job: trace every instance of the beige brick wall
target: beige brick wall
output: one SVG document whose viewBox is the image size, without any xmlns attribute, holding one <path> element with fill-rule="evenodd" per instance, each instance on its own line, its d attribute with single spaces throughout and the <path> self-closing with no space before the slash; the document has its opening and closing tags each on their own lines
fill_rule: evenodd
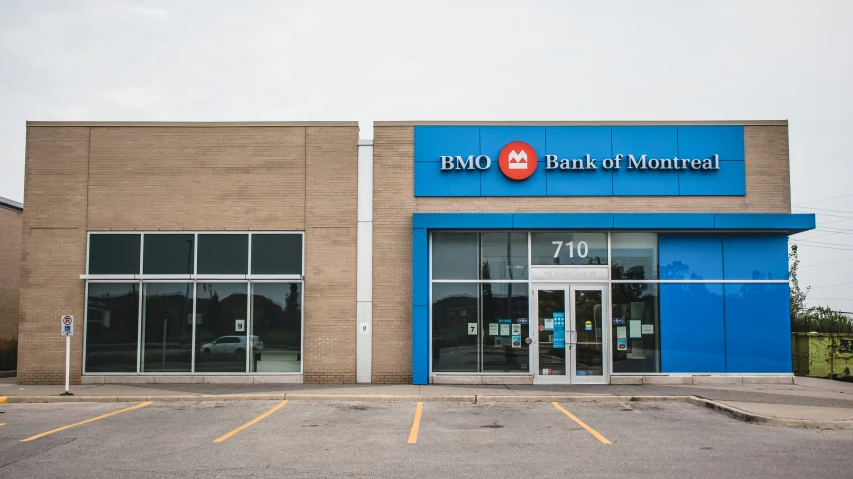
<svg viewBox="0 0 853 479">
<path fill-rule="evenodd" d="M 21 305 L 22 311 L 19 383 L 57 383 L 63 379 L 64 343 L 58 334 L 58 315 L 66 313 L 76 314 L 81 327 L 84 307 L 84 283 L 78 275 L 85 272 L 86 231 L 115 230 L 305 231 L 306 250 L 304 302 L 305 340 L 303 362 L 305 382 L 355 382 L 355 343 L 357 136 L 357 126 L 230 126 L 204 127 L 188 124 L 155 126 L 28 126 L 25 201 L 34 208 L 25 208 Z M 82 365 L 82 326 L 72 344 L 72 380 L 78 383 Z"/>
<path fill-rule="evenodd" d="M 15 209 L 0 206 L 0 339 L 6 339 L 17 338 L 19 317 L 21 247 L 22 213 Z"/>
<path fill-rule="evenodd" d="M 781 212 L 790 213 L 790 187 L 787 126 L 746 126 L 744 130 L 747 194 L 741 197 L 620 197 L 436 198 L 417 198 L 413 196 L 414 174 L 414 126 L 378 126 L 374 127 L 373 326 L 373 382 L 411 382 L 411 215 L 416 212 Z"/>
<path fill-rule="evenodd" d="M 21 268 L 21 319 L 19 325 L 18 380 L 21 384 L 46 383 L 59 383 L 64 380 L 65 341 L 59 336 L 59 317 L 63 314 L 73 314 L 81 324 L 84 310 L 84 283 L 78 276 L 85 271 L 89 129 L 81 127 L 62 127 L 58 128 L 27 128 L 25 176 L 25 204 L 22 236 L 23 248 Z M 82 365 L 82 335 L 78 334 L 71 340 L 71 379 L 78 383 Z"/>
</svg>

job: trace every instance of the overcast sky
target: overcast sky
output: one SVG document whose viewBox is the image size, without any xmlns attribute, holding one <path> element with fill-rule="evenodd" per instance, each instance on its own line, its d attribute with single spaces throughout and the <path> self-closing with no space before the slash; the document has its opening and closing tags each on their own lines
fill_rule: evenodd
<svg viewBox="0 0 853 479">
<path fill-rule="evenodd" d="M 819 229 L 796 237 L 820 243 L 801 243 L 801 282 L 814 287 L 809 301 L 853 312 L 853 196 L 817 201 L 852 194 L 850 145 L 853 105 L 853 1 L 556 1 L 342 2 L 232 1 L 0 1 L 0 196 L 22 202 L 26 120 L 112 120 L 219 121 L 360 120 L 362 137 L 372 137 L 371 120 L 648 120 L 789 119 L 792 189 L 795 211 L 817 211 Z"/>
</svg>

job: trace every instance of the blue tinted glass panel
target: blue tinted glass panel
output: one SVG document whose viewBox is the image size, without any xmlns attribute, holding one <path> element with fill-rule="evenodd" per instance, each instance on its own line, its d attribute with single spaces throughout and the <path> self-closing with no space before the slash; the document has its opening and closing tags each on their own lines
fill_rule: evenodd
<svg viewBox="0 0 853 479">
<path fill-rule="evenodd" d="M 788 280 L 788 246 L 787 237 L 783 235 L 768 235 L 738 236 L 732 235 L 724 237 L 724 265 L 725 279 L 742 280 Z"/>
<path fill-rule="evenodd" d="M 662 372 L 674 373 L 726 372 L 725 357 L 724 305 L 722 284 L 661 284 L 660 308 L 661 352 Z"/>
<path fill-rule="evenodd" d="M 725 315 L 727 372 L 742 373 L 792 373 L 791 353 L 790 310 L 789 284 L 756 284 L 725 284 Z"/>
<path fill-rule="evenodd" d="M 661 279 L 672 280 L 698 280 L 723 279 L 723 267 L 722 238 L 718 236 L 692 235 L 668 235 L 660 234 L 659 239 L 659 270 Z"/>
</svg>

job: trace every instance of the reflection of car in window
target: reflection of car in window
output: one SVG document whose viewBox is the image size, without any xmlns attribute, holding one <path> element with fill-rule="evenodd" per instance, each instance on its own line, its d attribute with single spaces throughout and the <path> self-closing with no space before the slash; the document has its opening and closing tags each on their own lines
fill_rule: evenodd
<svg viewBox="0 0 853 479">
<path fill-rule="evenodd" d="M 246 354 L 246 336 L 222 336 L 211 342 L 203 344 L 199 349 L 203 356 L 218 355 L 232 355 L 241 356 Z M 252 335 L 252 349 L 255 354 L 260 354 L 263 350 L 264 345 L 258 336 Z"/>
</svg>

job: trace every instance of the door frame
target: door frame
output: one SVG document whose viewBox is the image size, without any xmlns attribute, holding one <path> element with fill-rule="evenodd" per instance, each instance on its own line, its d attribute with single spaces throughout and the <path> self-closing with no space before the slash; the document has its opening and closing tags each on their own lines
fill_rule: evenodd
<svg viewBox="0 0 853 479">
<path fill-rule="evenodd" d="M 531 300 L 529 306 L 530 311 L 529 346 L 529 362 L 534 384 L 609 384 L 611 365 L 610 348 L 612 329 L 612 322 L 610 318 L 609 288 L 607 282 L 562 282 L 558 283 L 548 282 L 531 282 L 529 296 Z M 538 294 L 540 290 L 563 290 L 566 295 L 567 306 L 566 325 L 566 358 L 567 368 L 565 376 L 540 375 L 539 360 L 538 327 L 539 323 Z M 573 292 L 577 290 L 601 291 L 602 305 L 602 376 L 576 376 L 576 353 L 577 349 L 573 340 L 577 335 L 575 328 L 575 297 Z"/>
</svg>

